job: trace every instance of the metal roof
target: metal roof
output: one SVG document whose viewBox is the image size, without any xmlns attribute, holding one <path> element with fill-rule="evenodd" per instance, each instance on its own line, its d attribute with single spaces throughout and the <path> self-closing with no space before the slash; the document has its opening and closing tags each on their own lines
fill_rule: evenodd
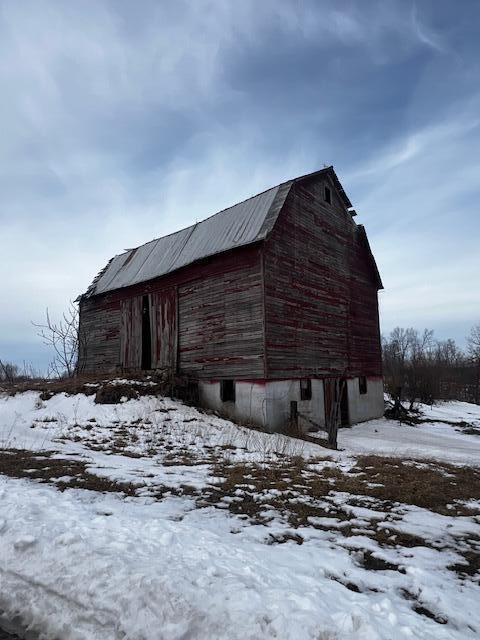
<svg viewBox="0 0 480 640">
<path fill-rule="evenodd" d="M 166 236 L 151 241 L 139 247 L 127 251 L 112 258 L 91 284 L 85 295 L 87 297 L 104 293 L 150 280 L 165 275 L 201 259 L 265 239 L 273 227 L 292 184 L 325 173 L 329 173 L 346 207 L 352 207 L 332 167 L 327 167 L 320 170 L 281 184 L 222 211 L 196 224 Z"/>
<path fill-rule="evenodd" d="M 97 277 L 87 292 L 87 296 L 96 295 L 142 282 L 164 275 L 206 257 L 258 241 L 266 237 L 269 230 L 268 214 L 279 191 L 283 194 L 282 203 L 276 202 L 276 208 L 282 205 L 289 189 L 282 189 L 280 185 L 233 206 L 187 228 L 152 241 L 114 257 Z"/>
</svg>

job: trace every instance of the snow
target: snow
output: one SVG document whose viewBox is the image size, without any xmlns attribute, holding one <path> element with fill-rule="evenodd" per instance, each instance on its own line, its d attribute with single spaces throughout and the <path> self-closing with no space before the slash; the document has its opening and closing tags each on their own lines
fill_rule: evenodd
<svg viewBox="0 0 480 640">
<path fill-rule="evenodd" d="M 191 509 L 177 499 L 159 503 L 126 502 L 115 496 L 92 496 L 89 492 L 73 491 L 60 494 L 51 487 L 32 485 L 28 481 L 5 479 L 0 480 L 0 498 L 6 524 L 2 527 L 0 553 L 1 588 L 0 607 L 9 614 L 21 614 L 25 623 L 42 630 L 46 637 L 71 639 L 150 638 L 312 638 L 325 637 L 348 639 L 401 638 L 475 638 L 464 619 L 478 625 L 478 593 L 475 587 L 448 588 L 437 552 L 429 549 L 417 550 L 413 558 L 404 561 L 407 575 L 369 577 L 368 572 L 355 566 L 344 546 L 331 547 L 327 538 L 313 536 L 303 544 L 265 545 L 262 533 L 254 528 L 232 534 L 233 519 L 221 511 Z M 411 612 L 410 604 L 394 592 L 403 585 L 423 591 L 423 597 L 441 611 L 448 611 L 455 623 L 445 627 Z M 348 581 L 355 580 L 366 588 L 385 588 L 384 593 L 354 593 L 328 576 L 345 576 Z M 348 543 L 355 548 L 365 548 L 365 540 L 358 536 Z"/>
<path fill-rule="evenodd" d="M 424 458 L 431 458 L 448 462 L 476 465 L 480 465 L 480 406 L 459 402 L 443 402 L 434 406 L 420 405 L 423 416 L 434 422 L 410 426 L 382 418 L 356 425 L 349 429 L 340 430 L 338 439 L 340 447 L 350 452 L 359 454 L 372 453 L 405 457 Z M 479 435 L 462 434 L 460 427 L 438 422 L 444 420 L 456 423 L 467 422 L 473 424 L 479 431 Z"/>
<path fill-rule="evenodd" d="M 329 466 L 350 469 L 358 452 L 433 458 L 465 464 L 480 465 L 480 438 L 438 421 L 409 428 L 387 420 L 376 420 L 340 431 L 341 452 L 332 452 L 315 444 L 249 430 L 169 399 L 146 396 L 115 405 L 96 405 L 92 396 L 58 394 L 43 402 L 36 391 L 0 397 L 0 448 L 55 452 L 54 458 L 82 460 L 90 473 L 134 484 L 139 488 L 135 496 L 70 488 L 60 493 L 54 485 L 0 475 L 0 611 L 6 619 L 16 619 L 46 640 L 119 640 L 242 639 L 275 638 L 281 640 L 392 640 L 414 638 L 445 640 L 476 638 L 480 632 L 479 578 L 459 575 L 447 567 L 463 562 L 462 551 L 472 548 L 468 540 L 480 540 L 479 516 L 447 516 L 411 505 L 384 505 L 370 498 L 335 491 L 318 501 L 326 514 L 294 529 L 267 504 L 280 492 L 273 489 L 261 496 L 271 520 L 266 524 L 251 522 L 218 505 L 199 507 L 193 495 L 174 493 L 182 483 L 200 490 L 219 481 L 213 474 L 212 460 L 258 462 L 265 466 L 277 464 L 285 456 L 303 456 L 315 469 Z M 457 402 L 423 409 L 433 419 L 480 424 L 480 407 Z M 372 534 L 372 522 L 394 538 L 403 532 L 423 539 L 417 546 L 380 545 Z M 371 570 L 366 564 L 370 554 L 388 568 Z M 256 488 L 254 483 L 238 486 L 235 496 Z M 436 620 L 415 611 L 414 604 L 427 609 Z M 335 517 L 339 507 L 351 518 L 345 522 Z M 162 500 L 154 496 L 159 486 L 168 489 Z M 346 525 L 354 526 L 351 536 L 341 534 Z M 302 500 L 293 486 L 291 499 Z M 302 545 L 287 537 L 301 535 Z M 273 542 L 286 535 L 284 544 Z"/>
</svg>

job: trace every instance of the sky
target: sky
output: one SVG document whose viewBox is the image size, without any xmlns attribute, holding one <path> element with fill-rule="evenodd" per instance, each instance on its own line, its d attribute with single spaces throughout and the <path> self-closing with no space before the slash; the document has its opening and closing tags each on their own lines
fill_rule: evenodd
<svg viewBox="0 0 480 640">
<path fill-rule="evenodd" d="M 132 2 L 127 0 L 67 2 L 0 0 L 0 358 L 44 369 L 50 356 L 31 323 L 42 321 L 46 308 L 57 318 L 113 255 L 185 226 L 285 180 L 333 164 L 369 236 L 385 288 L 380 294 L 380 324 L 385 335 L 396 326 L 434 329 L 437 339 L 455 338 L 462 346 L 471 326 L 480 321 L 480 39 L 480 2 L 476 0 L 361 0 L 163 0 Z"/>
</svg>

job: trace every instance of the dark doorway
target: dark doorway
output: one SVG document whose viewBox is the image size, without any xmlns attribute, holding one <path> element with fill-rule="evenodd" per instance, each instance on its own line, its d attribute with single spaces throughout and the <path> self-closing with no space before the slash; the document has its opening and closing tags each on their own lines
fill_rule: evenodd
<svg viewBox="0 0 480 640">
<path fill-rule="evenodd" d="M 149 295 L 144 295 L 142 302 L 142 361 L 141 366 L 143 370 L 150 370 L 152 362 L 151 353 L 151 341 L 150 308 Z"/>
<path fill-rule="evenodd" d="M 348 396 L 347 383 L 347 379 L 341 379 L 340 384 L 338 388 L 341 395 L 340 402 L 340 406 L 341 426 L 344 427 L 349 426 Z"/>
</svg>

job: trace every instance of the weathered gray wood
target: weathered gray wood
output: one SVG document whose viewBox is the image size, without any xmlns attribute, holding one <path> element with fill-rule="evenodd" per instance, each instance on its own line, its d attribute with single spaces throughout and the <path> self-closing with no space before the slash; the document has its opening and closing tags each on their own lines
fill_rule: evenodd
<svg viewBox="0 0 480 640">
<path fill-rule="evenodd" d="M 150 317 L 152 344 L 152 369 L 168 369 L 174 372 L 177 370 L 177 338 L 178 334 L 177 313 L 177 292 L 175 287 L 169 287 L 169 288 L 150 294 Z"/>
</svg>

